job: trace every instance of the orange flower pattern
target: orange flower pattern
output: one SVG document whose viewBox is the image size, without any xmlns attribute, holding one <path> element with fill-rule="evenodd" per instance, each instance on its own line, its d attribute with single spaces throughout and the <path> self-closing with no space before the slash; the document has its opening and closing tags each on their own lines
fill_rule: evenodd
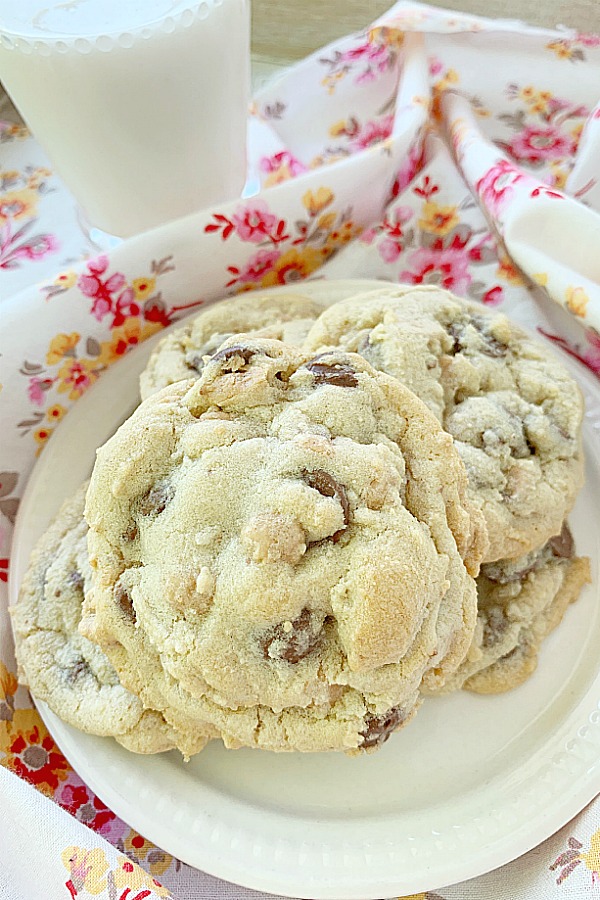
<svg viewBox="0 0 600 900">
<path fill-rule="evenodd" d="M 43 793 L 51 797 L 58 788 L 60 782 L 64 781 L 69 770 L 69 765 L 54 743 L 36 711 L 31 709 L 17 709 L 12 713 L 11 728 L 4 733 L 0 732 L 0 752 L 3 756 L 0 763 L 36 787 Z"/>
<path fill-rule="evenodd" d="M 301 198 L 308 217 L 298 219 L 292 224 L 272 213 L 265 200 L 252 200 L 237 207 L 231 216 L 214 213 L 212 221 L 205 226 L 205 233 L 219 236 L 223 242 L 235 238 L 240 242 L 258 245 L 259 249 L 251 254 L 244 266 L 227 266 L 230 278 L 225 286 L 240 291 L 287 284 L 304 279 L 317 270 L 346 244 L 358 236 L 362 229 L 353 222 L 351 208 L 340 213 L 331 208 L 335 202 L 335 194 L 329 187 L 320 186 L 304 193 Z"/>
</svg>

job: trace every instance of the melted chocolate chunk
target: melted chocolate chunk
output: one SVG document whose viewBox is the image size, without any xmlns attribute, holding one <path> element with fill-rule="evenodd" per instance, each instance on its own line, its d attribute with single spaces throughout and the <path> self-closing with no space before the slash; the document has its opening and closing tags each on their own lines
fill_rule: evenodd
<svg viewBox="0 0 600 900">
<path fill-rule="evenodd" d="M 363 739 L 359 747 L 366 749 L 379 746 L 387 741 L 392 732 L 405 721 L 406 716 L 404 710 L 401 707 L 389 709 L 388 712 L 378 716 L 372 716 L 365 719 L 365 727 L 361 734 Z"/>
<path fill-rule="evenodd" d="M 481 318 L 474 316 L 468 322 L 479 333 L 482 339 L 482 346 L 479 347 L 480 352 L 493 358 L 501 358 L 505 357 L 508 351 L 508 346 L 491 335 L 487 329 L 487 322 Z M 448 327 L 448 332 L 453 339 L 453 353 L 455 354 L 463 351 L 466 347 L 465 332 L 467 325 L 453 324 Z"/>
<path fill-rule="evenodd" d="M 75 664 L 68 669 L 67 674 L 67 679 L 70 683 L 74 683 L 80 676 L 89 671 L 89 668 L 87 664 L 84 659 L 79 659 Z"/>
<path fill-rule="evenodd" d="M 488 324 L 485 319 L 474 316 L 471 320 L 471 323 L 481 336 L 483 340 L 482 352 L 491 357 L 497 358 L 501 358 L 505 357 L 508 351 L 508 346 L 494 337 L 488 330 Z"/>
<path fill-rule="evenodd" d="M 315 629 L 315 621 L 309 609 L 305 608 L 295 620 L 290 623 L 282 623 L 269 630 L 261 642 L 263 655 L 266 660 L 279 659 L 295 665 L 307 656 L 317 647 L 321 640 L 322 630 L 320 626 Z"/>
<path fill-rule="evenodd" d="M 67 583 L 74 588 L 83 588 L 84 583 L 84 579 L 82 574 L 78 571 L 74 571 L 68 576 Z"/>
<path fill-rule="evenodd" d="M 131 597 L 126 589 L 121 582 L 118 582 L 114 589 L 114 597 L 121 611 L 126 618 L 135 623 L 136 619 L 136 614 Z"/>
<path fill-rule="evenodd" d="M 481 574 L 490 581 L 496 584 L 504 585 L 517 582 L 522 581 L 542 564 L 539 559 L 534 559 L 531 563 L 521 569 L 510 572 L 503 571 L 500 565 L 490 564 L 481 568 Z"/>
<path fill-rule="evenodd" d="M 308 362 L 304 365 L 312 374 L 317 385 L 323 384 L 327 384 L 340 387 L 347 387 L 352 388 L 357 387 L 359 382 L 354 369 L 346 363 L 328 362 L 320 361 L 327 358 L 328 354 L 321 354 Z"/>
<path fill-rule="evenodd" d="M 574 540 L 568 524 L 565 522 L 559 535 L 553 537 L 549 540 L 548 544 L 551 549 L 554 557 L 569 559 L 573 558 L 575 551 Z"/>
<path fill-rule="evenodd" d="M 191 352 L 186 355 L 185 360 L 185 364 L 187 368 L 200 374 L 204 366 L 204 361 L 202 356 L 197 353 Z"/>
<path fill-rule="evenodd" d="M 122 536 L 125 542 L 133 542 L 138 536 L 138 528 L 136 523 L 132 522 Z"/>
<path fill-rule="evenodd" d="M 482 642 L 484 648 L 491 648 L 497 643 L 508 628 L 509 623 L 503 611 L 498 607 L 492 607 L 488 610 L 487 619 L 484 624 Z"/>
<path fill-rule="evenodd" d="M 335 543 L 339 540 L 350 521 L 350 511 L 349 504 L 345 488 L 340 484 L 328 473 L 323 470 L 318 469 L 311 472 L 305 472 L 303 477 L 307 484 L 312 488 L 318 491 L 322 496 L 329 497 L 336 497 L 339 501 L 342 507 L 344 522 L 344 528 L 340 529 L 333 534 L 330 539 Z"/>
<path fill-rule="evenodd" d="M 163 483 L 151 489 L 142 499 L 140 505 L 140 513 L 145 516 L 152 515 L 157 515 L 163 512 L 167 505 L 174 496 L 174 488 L 168 483 Z"/>
<path fill-rule="evenodd" d="M 211 361 L 221 363 L 221 369 L 223 373 L 230 373 L 239 371 L 246 367 L 252 358 L 256 355 L 257 351 L 242 345 L 233 345 L 219 351 L 212 356 Z"/>
</svg>

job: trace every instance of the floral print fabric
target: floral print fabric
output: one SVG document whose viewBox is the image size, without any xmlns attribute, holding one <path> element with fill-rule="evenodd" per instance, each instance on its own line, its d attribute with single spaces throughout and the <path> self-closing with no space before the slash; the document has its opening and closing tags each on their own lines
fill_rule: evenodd
<svg viewBox="0 0 600 900">
<path fill-rule="evenodd" d="M 127 826 L 78 778 L 48 733 L 17 679 L 7 612 L 7 593 L 12 527 L 30 470 L 62 418 L 108 366 L 155 332 L 220 296 L 317 277 L 372 277 L 415 284 L 437 284 L 483 304 L 498 307 L 558 345 L 600 376 L 600 279 L 596 247 L 600 239 L 600 37 L 489 21 L 408 2 L 398 4 L 363 34 L 349 36 L 300 63 L 254 98 L 250 180 L 257 194 L 204 211 L 124 243 L 107 254 L 95 254 L 80 229 L 75 205 L 25 128 L 0 122 L 0 375 L 3 430 L 0 463 L 0 793 L 3 799 L 0 836 L 17 896 L 40 896 L 37 872 L 45 872 L 44 896 L 136 900 L 159 897 L 248 897 L 252 894 L 190 869 Z M 554 837 L 515 863 L 465 884 L 416 895 L 418 899 L 600 897 L 600 804 L 598 800 Z"/>
</svg>

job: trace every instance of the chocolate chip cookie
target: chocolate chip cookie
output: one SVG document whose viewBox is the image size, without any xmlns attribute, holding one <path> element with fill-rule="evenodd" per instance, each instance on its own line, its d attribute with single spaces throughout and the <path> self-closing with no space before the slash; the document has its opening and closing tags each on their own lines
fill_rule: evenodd
<svg viewBox="0 0 600 900">
<path fill-rule="evenodd" d="M 445 690 L 460 687 L 479 693 L 497 693 L 509 690 L 523 683 L 535 671 L 542 642 L 561 621 L 569 605 L 577 599 L 583 586 L 591 581 L 589 559 L 576 556 L 571 533 L 566 522 L 559 536 L 551 538 L 544 547 L 521 558 L 484 565 L 477 580 L 478 592 L 478 621 L 472 647 L 463 664 L 445 686 Z"/>
<path fill-rule="evenodd" d="M 130 750 L 142 753 L 154 753 L 180 746 L 186 756 L 199 751 L 208 739 L 209 729 L 203 739 L 196 734 L 193 739 L 177 734 L 158 712 L 144 708 L 139 697 L 123 688 L 113 667 L 100 648 L 78 633 L 84 593 L 89 590 L 91 574 L 87 554 L 87 527 L 83 515 L 87 483 L 72 498 L 65 502 L 55 520 L 36 546 L 15 607 L 11 609 L 20 677 L 38 699 L 45 701 L 53 711 L 68 723 L 88 733 L 114 737 Z"/>
<path fill-rule="evenodd" d="M 204 364 L 204 359 L 212 354 L 228 336 L 239 332 L 257 333 L 261 336 L 280 340 L 299 346 L 317 317 L 328 306 L 358 292 L 377 288 L 382 282 L 363 280 L 347 280 L 306 282 L 294 289 L 290 287 L 245 293 L 210 306 L 189 323 L 167 334 L 152 353 L 146 368 L 140 377 L 140 389 L 142 399 L 170 384 L 181 380 L 198 377 Z"/>
<path fill-rule="evenodd" d="M 123 681 L 179 728 L 193 729 L 207 721 L 217 728 L 228 746 L 244 745 L 277 750 L 372 750 L 410 719 L 419 704 L 421 682 L 440 685 L 457 670 L 473 638 L 476 616 L 475 581 L 486 540 L 482 517 L 466 500 L 466 472 L 452 441 L 424 404 L 398 381 L 374 370 L 361 356 L 338 350 L 311 356 L 279 341 L 239 334 L 229 339 L 205 362 L 198 380 L 175 383 L 147 399 L 98 453 L 86 505 L 94 586 L 84 632 L 106 651 Z"/>
<path fill-rule="evenodd" d="M 498 313 L 459 299 L 434 287 L 391 286 L 343 301 L 325 310 L 310 331 L 303 347 L 316 354 L 331 346 L 360 353 L 376 368 L 398 378 L 427 404 L 453 439 L 468 472 L 470 499 L 485 515 L 490 541 L 486 561 L 519 557 L 541 546 L 558 531 L 572 507 L 583 480 L 581 433 L 583 405 L 580 389 L 563 366 L 551 353 Z"/>
</svg>

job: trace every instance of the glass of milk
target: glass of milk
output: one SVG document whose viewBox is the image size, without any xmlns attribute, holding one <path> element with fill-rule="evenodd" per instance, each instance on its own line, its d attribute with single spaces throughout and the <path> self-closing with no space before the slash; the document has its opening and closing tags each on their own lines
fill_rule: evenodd
<svg viewBox="0 0 600 900">
<path fill-rule="evenodd" d="M 0 78 L 26 122 L 81 205 L 89 225 L 124 238 L 202 208 L 241 195 L 246 176 L 246 132 L 250 73 L 249 0 L 68 0 L 13 0 L 0 4 Z"/>
</svg>

